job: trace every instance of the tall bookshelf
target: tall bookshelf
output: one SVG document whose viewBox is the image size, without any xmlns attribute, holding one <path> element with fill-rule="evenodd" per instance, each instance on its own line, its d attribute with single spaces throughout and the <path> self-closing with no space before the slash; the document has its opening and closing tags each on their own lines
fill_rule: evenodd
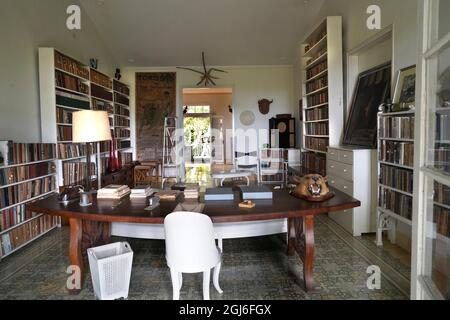
<svg viewBox="0 0 450 320">
<path fill-rule="evenodd" d="M 116 120 L 116 107 L 114 83 L 109 76 L 66 54 L 53 48 L 39 48 L 39 70 L 40 92 L 41 126 L 43 140 L 56 143 L 57 147 L 58 186 L 83 183 L 85 166 L 84 166 L 86 150 L 84 144 L 73 144 L 72 139 L 72 112 L 84 110 L 101 110 L 108 111 L 113 138 L 118 134 L 116 132 L 123 129 Z M 107 166 L 110 150 L 110 142 L 106 141 L 95 144 L 92 156 L 91 163 L 97 163 L 97 170 L 91 166 L 91 176 L 94 181 L 98 173 L 104 174 Z"/>
<path fill-rule="evenodd" d="M 342 40 L 342 18 L 338 16 L 331 16 L 322 21 L 319 25 L 305 40 L 302 45 L 302 102 L 303 121 L 302 126 L 303 139 L 302 150 L 302 173 L 319 173 L 326 176 L 326 155 L 328 146 L 339 146 L 343 129 L 343 73 Z"/>
<path fill-rule="evenodd" d="M 412 225 L 413 181 L 414 177 L 414 136 L 415 110 L 410 111 L 383 113 L 378 113 L 378 205 L 377 209 L 378 213 L 377 228 L 377 245 L 383 246 L 382 232 L 390 230 L 390 238 L 391 242 L 395 243 L 396 225 L 397 220 L 409 226 Z"/>
<path fill-rule="evenodd" d="M 132 162 L 131 134 L 130 125 L 130 90 L 129 86 L 115 79 L 113 82 L 114 116 L 114 129 L 115 127 L 114 138 L 116 139 L 117 147 L 122 164 L 127 164 Z"/>
<path fill-rule="evenodd" d="M 59 225 L 59 218 L 38 213 L 26 211 L 26 204 L 45 197 L 56 192 L 56 144 L 34 144 L 14 143 L 10 141 L 0 141 L 0 153 L 4 159 L 0 164 L 0 260 L 13 253 L 34 240 L 45 234 Z"/>
</svg>

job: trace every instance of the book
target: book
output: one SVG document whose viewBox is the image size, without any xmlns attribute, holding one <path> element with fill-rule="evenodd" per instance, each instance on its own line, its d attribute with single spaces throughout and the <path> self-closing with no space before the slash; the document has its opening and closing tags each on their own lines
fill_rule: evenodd
<svg viewBox="0 0 450 320">
<path fill-rule="evenodd" d="M 132 189 L 131 190 L 130 198 L 147 198 L 147 197 L 152 195 L 153 193 L 153 189 L 150 187 L 152 186 L 139 186 Z"/>
<path fill-rule="evenodd" d="M 177 197 L 181 194 L 180 191 L 176 190 L 161 190 L 163 191 L 156 192 L 155 195 L 156 196 L 160 198 L 160 200 L 176 200 Z"/>
<path fill-rule="evenodd" d="M 212 201 L 229 200 L 233 200 L 234 198 L 234 193 L 232 189 L 233 188 L 207 188 L 205 194 L 205 201 Z"/>
<path fill-rule="evenodd" d="M 128 186 L 124 185 L 117 185 L 111 184 L 97 191 L 97 199 L 120 199 L 130 194 L 131 192 L 130 188 Z"/>
<path fill-rule="evenodd" d="M 243 200 L 256 199 L 272 199 L 273 197 L 273 193 L 271 189 L 269 187 L 265 186 L 239 186 L 240 189 L 242 193 L 242 198 Z"/>
</svg>

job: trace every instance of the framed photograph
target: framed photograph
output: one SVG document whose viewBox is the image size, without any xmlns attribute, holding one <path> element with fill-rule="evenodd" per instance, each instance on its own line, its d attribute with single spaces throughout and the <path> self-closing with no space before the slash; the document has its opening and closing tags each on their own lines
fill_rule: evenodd
<svg viewBox="0 0 450 320">
<path fill-rule="evenodd" d="M 414 65 L 407 68 L 401 69 L 398 74 L 393 98 L 393 103 L 394 105 L 392 111 L 396 112 L 401 111 L 414 109 L 415 105 L 415 90 L 416 70 L 416 66 Z"/>
<path fill-rule="evenodd" d="M 376 149 L 377 131 L 377 115 L 380 105 L 386 101 L 390 97 L 391 75 L 391 62 L 390 62 L 364 72 L 359 75 L 352 99 L 350 110 L 345 129 L 343 144 L 365 147 L 372 149 Z"/>
</svg>

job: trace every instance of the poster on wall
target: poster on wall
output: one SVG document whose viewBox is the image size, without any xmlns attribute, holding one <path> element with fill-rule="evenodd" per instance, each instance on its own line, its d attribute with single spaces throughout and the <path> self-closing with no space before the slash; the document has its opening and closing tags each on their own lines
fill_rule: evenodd
<svg viewBox="0 0 450 320">
<path fill-rule="evenodd" d="M 144 160 L 157 159 L 162 158 L 163 142 L 164 120 L 166 116 L 176 116 L 176 73 L 170 72 L 146 72 L 144 73 L 136 73 L 136 144 L 137 160 Z"/>
</svg>

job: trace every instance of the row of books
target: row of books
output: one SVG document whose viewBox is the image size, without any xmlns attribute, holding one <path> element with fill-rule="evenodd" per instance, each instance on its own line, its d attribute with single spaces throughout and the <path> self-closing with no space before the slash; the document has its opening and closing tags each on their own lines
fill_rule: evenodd
<svg viewBox="0 0 450 320">
<path fill-rule="evenodd" d="M 412 170 L 402 169 L 397 167 L 381 164 L 380 169 L 380 175 L 379 179 L 380 183 L 386 186 L 401 190 L 409 193 L 413 193 L 413 177 L 414 175 Z"/>
<path fill-rule="evenodd" d="M 56 51 L 55 52 L 55 67 L 76 75 L 83 78 L 87 80 L 89 79 L 89 70 L 80 63 L 79 62 L 60 53 Z"/>
<path fill-rule="evenodd" d="M 56 86 L 75 91 L 85 94 L 89 94 L 89 86 L 82 81 L 81 79 L 74 77 L 62 72 L 55 70 L 55 84 Z"/>
<path fill-rule="evenodd" d="M 0 246 L 1 252 L 1 256 L 4 256 L 35 238 L 41 234 L 53 228 L 57 225 L 57 217 L 43 215 L 13 229 L 9 232 L 2 234 L 0 239 L 1 243 Z"/>
<path fill-rule="evenodd" d="M 130 91 L 129 87 L 121 83 L 116 80 L 114 80 L 113 83 L 113 87 L 114 91 L 119 92 L 128 96 L 130 95 Z"/>
<path fill-rule="evenodd" d="M 306 130 L 306 134 L 311 135 L 328 135 L 328 123 L 326 122 L 320 122 L 318 123 L 306 123 L 305 126 Z"/>
<path fill-rule="evenodd" d="M 443 140 L 450 141 L 450 115 L 442 114 L 437 114 L 436 117 L 436 140 Z"/>
<path fill-rule="evenodd" d="M 306 84 L 306 92 L 308 93 L 313 92 L 320 89 L 325 87 L 328 86 L 328 77 L 326 76 L 324 76 Z"/>
<path fill-rule="evenodd" d="M 130 112 L 129 109 L 119 105 L 115 104 L 115 113 L 119 115 L 127 116 L 128 117 L 130 116 Z"/>
<path fill-rule="evenodd" d="M 310 110 L 306 110 L 305 115 L 306 121 L 312 121 L 323 120 L 328 119 L 328 108 L 326 107 L 318 107 L 320 108 L 315 108 Z"/>
<path fill-rule="evenodd" d="M 324 61 L 307 70 L 306 71 L 306 76 L 307 80 L 319 74 L 327 69 L 327 61 Z"/>
<path fill-rule="evenodd" d="M 328 91 L 324 91 L 307 97 L 308 108 L 309 107 L 310 107 L 323 104 L 326 103 L 328 103 Z"/>
<path fill-rule="evenodd" d="M 450 206 L 450 186 L 444 185 L 437 182 L 435 182 L 434 185 L 434 201 L 442 204 Z"/>
<path fill-rule="evenodd" d="M 0 207 L 7 207 L 30 199 L 40 195 L 51 191 L 55 189 L 55 177 L 51 176 L 36 180 L 0 189 Z"/>
<path fill-rule="evenodd" d="M 11 165 L 32 162 L 53 159 L 56 157 L 56 144 L 29 143 L 15 143 L 9 139 L 5 141 L 0 141 L 0 160 L 0 165 Z"/>
<path fill-rule="evenodd" d="M 127 164 L 132 162 L 132 153 L 124 152 L 119 152 L 119 158 L 121 163 L 123 164 Z"/>
<path fill-rule="evenodd" d="M 61 159 L 67 159 L 77 157 L 85 156 L 86 154 L 86 150 L 84 145 L 77 144 L 63 143 L 59 143 L 58 146 L 58 158 Z"/>
<path fill-rule="evenodd" d="M 324 176 L 326 176 L 326 158 L 324 155 L 320 155 L 313 152 L 303 152 L 301 156 L 301 162 L 303 167 L 307 168 L 312 171 L 311 172 L 307 172 L 307 174 L 311 173 L 315 173 L 320 174 Z"/>
<path fill-rule="evenodd" d="M 412 167 L 414 164 L 414 143 L 408 143 L 391 141 L 387 141 L 383 140 L 384 141 L 380 141 L 379 156 L 379 160 L 382 161 Z"/>
<path fill-rule="evenodd" d="M 115 130 L 114 135 L 117 138 L 129 138 L 130 136 L 130 130 L 125 128 L 116 128 L 115 127 L 114 132 Z"/>
<path fill-rule="evenodd" d="M 305 138 L 305 147 L 309 149 L 318 150 L 318 151 L 327 152 L 327 148 L 329 144 L 329 142 L 328 138 L 307 137 L 306 137 Z"/>
<path fill-rule="evenodd" d="M 379 205 L 380 207 L 391 211 L 407 219 L 411 220 L 412 214 L 412 197 L 384 188 L 380 188 L 379 195 Z"/>
<path fill-rule="evenodd" d="M 72 141 L 72 127 L 68 126 L 64 126 L 58 125 L 57 128 L 57 135 L 58 141 Z"/>
<path fill-rule="evenodd" d="M 56 119 L 57 123 L 70 124 L 72 124 L 72 113 L 74 112 L 63 108 L 57 107 L 56 110 Z"/>
<path fill-rule="evenodd" d="M 55 164 L 52 162 L 41 162 L 41 163 L 12 167 L 8 167 L 0 170 L 0 186 L 36 178 L 40 176 L 48 175 L 56 172 Z"/>
<path fill-rule="evenodd" d="M 415 119 L 413 116 L 405 117 L 388 117 L 384 116 L 380 118 L 379 127 L 379 134 L 381 138 L 407 139 L 414 139 L 414 125 Z"/>
<path fill-rule="evenodd" d="M 59 90 L 56 90 L 56 104 L 59 106 L 63 106 L 73 108 L 86 110 L 90 110 L 90 101 L 88 97 L 70 93 Z"/>
<path fill-rule="evenodd" d="M 95 97 L 109 101 L 113 102 L 112 101 L 112 93 L 108 91 L 102 87 L 99 86 L 91 83 L 91 96 L 95 98 Z"/>
<path fill-rule="evenodd" d="M 86 162 L 63 162 L 63 173 L 64 185 L 74 185 L 83 183 L 85 179 L 86 169 L 87 167 Z M 96 168 L 95 163 L 90 163 L 91 167 L 90 172 L 91 176 L 96 174 Z"/>
<path fill-rule="evenodd" d="M 438 206 L 434 206 L 433 215 L 433 221 L 436 225 L 436 232 L 448 238 L 450 238 L 450 230 L 449 225 L 450 211 L 449 209 Z"/>
<path fill-rule="evenodd" d="M 32 218 L 32 216 L 31 212 L 27 212 L 25 204 L 22 204 L 9 209 L 3 210 L 5 211 L 0 211 L 0 232 L 8 229 L 31 218 Z"/>
<path fill-rule="evenodd" d="M 444 171 L 450 173 L 450 143 L 448 144 L 437 143 L 436 145 L 435 143 L 434 158 L 434 166 L 436 169 Z"/>
<path fill-rule="evenodd" d="M 114 121 L 116 126 L 124 126 L 129 127 L 130 125 L 130 120 L 127 118 L 126 118 L 119 116 L 115 115 L 114 117 Z"/>
<path fill-rule="evenodd" d="M 113 199 L 118 200 L 123 198 L 129 195 L 131 192 L 130 188 L 126 185 L 109 185 L 97 191 L 97 199 Z"/>
<path fill-rule="evenodd" d="M 107 102 L 93 99 L 92 102 L 92 109 L 94 110 L 107 111 L 109 115 L 113 113 L 113 108 L 112 104 Z"/>
<path fill-rule="evenodd" d="M 112 82 L 109 77 L 98 72 L 92 69 L 91 68 L 90 77 L 91 82 L 107 88 L 110 89 L 112 89 Z"/>
<path fill-rule="evenodd" d="M 126 97 L 120 94 L 116 93 L 114 93 L 114 101 L 121 104 L 128 106 L 129 106 L 129 99 Z"/>
</svg>

